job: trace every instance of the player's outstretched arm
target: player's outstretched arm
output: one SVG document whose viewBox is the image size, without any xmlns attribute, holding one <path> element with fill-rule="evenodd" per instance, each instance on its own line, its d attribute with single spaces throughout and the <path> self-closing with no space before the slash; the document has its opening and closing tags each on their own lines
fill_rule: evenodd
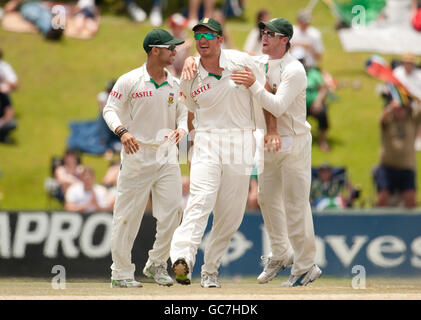
<svg viewBox="0 0 421 320">
<path fill-rule="evenodd" d="M 306 88 L 307 82 L 305 72 L 297 71 L 299 72 L 290 72 L 286 74 L 278 89 L 276 94 L 274 95 L 269 92 L 257 81 L 253 71 L 245 67 L 245 70 L 233 72 L 232 77 L 233 81 L 237 84 L 243 85 L 249 88 L 255 98 L 263 108 L 270 112 L 277 118 L 281 116 L 289 107 L 296 98 L 299 93 Z"/>
</svg>

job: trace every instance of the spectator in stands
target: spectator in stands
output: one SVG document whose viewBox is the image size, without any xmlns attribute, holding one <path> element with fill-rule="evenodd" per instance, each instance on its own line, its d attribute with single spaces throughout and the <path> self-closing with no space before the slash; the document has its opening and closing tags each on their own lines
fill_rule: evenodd
<svg viewBox="0 0 421 320">
<path fill-rule="evenodd" d="M 5 4 L 4 10 L 6 14 L 19 12 L 21 14 L 17 16 L 5 28 L 12 31 L 22 31 L 18 23 L 23 20 L 33 25 L 37 30 L 41 32 L 45 39 L 52 40 L 60 40 L 63 33 L 63 28 L 54 28 L 52 24 L 52 16 L 51 9 L 52 3 L 38 1 L 38 0 L 31 1 L 17 0 L 12 0 Z M 29 31 L 29 28 L 24 28 L 24 31 Z"/>
<path fill-rule="evenodd" d="M 411 9 L 411 23 L 415 30 L 420 31 L 421 31 L 421 0 L 412 0 Z"/>
<path fill-rule="evenodd" d="M 415 138 L 421 123 L 420 103 L 415 110 L 409 106 L 404 106 L 399 102 L 392 100 L 384 109 L 380 120 L 381 128 L 381 144 L 380 163 L 374 172 L 374 177 L 377 187 L 377 206 L 382 207 L 393 205 L 391 202 L 393 194 L 398 194 L 403 203 L 406 208 L 413 208 L 417 205 L 416 196 L 416 184 L 415 180 L 416 172 L 416 155 L 414 147 Z"/>
<path fill-rule="evenodd" d="M 111 161 L 109 166 L 103 178 L 102 183 L 103 186 L 106 187 L 112 199 L 115 199 L 117 194 L 117 183 L 118 177 L 120 170 L 120 162 L 118 161 Z M 152 205 L 151 198 L 150 196 L 145 209 L 146 212 L 150 212 L 152 209 Z"/>
<path fill-rule="evenodd" d="M 271 18 L 269 11 L 265 9 L 262 9 L 258 11 L 256 19 L 256 23 L 255 27 L 251 30 L 246 39 L 243 49 L 246 52 L 251 55 L 262 55 L 262 39 L 260 31 L 260 29 L 258 26 L 259 22 L 266 22 L 270 20 Z"/>
<path fill-rule="evenodd" d="M 114 199 L 104 186 L 95 183 L 95 175 L 94 170 L 90 167 L 84 167 L 84 168 L 81 174 L 82 183 L 75 183 L 69 187 L 65 195 L 65 209 L 69 211 L 86 213 L 99 212 L 105 212 L 112 211 L 114 203 Z"/>
<path fill-rule="evenodd" d="M 177 53 L 173 64 L 167 67 L 171 72 L 176 77 L 180 78 L 182 69 L 186 58 L 193 55 L 192 46 L 193 42 L 189 37 L 186 31 L 188 20 L 184 16 L 179 13 L 175 13 L 170 16 L 169 20 L 170 32 L 174 37 L 181 39 L 185 41 L 182 45 L 177 46 Z"/>
<path fill-rule="evenodd" d="M 413 98 L 415 100 L 421 101 L 421 69 L 417 68 L 416 63 L 416 57 L 412 52 L 407 52 L 402 55 L 401 60 L 402 64 L 396 67 L 393 71 L 394 76 L 406 87 Z M 417 151 L 421 151 L 421 127 L 417 134 L 417 137 L 415 143 L 415 148 Z"/>
<path fill-rule="evenodd" d="M 247 0 L 225 0 L 224 2 L 223 11 L 226 17 L 229 18 L 234 16 L 236 17 L 240 17 L 242 16 L 245 9 L 246 1 Z"/>
<path fill-rule="evenodd" d="M 10 64 L 3 60 L 3 52 L 0 48 L 0 94 L 3 94 L 10 95 L 10 93 L 17 89 L 18 85 L 18 78 L 14 70 Z"/>
<path fill-rule="evenodd" d="M 124 0 L 128 12 L 132 19 L 136 22 L 142 22 L 146 20 L 147 16 L 146 12 L 141 8 L 137 4 L 134 0 Z M 150 24 L 154 27 L 159 27 L 163 24 L 162 9 L 162 5 L 161 0 L 153 0 L 153 5 L 152 9 L 150 13 Z"/>
<path fill-rule="evenodd" d="M 411 95 L 416 99 L 421 100 L 421 69 L 417 68 L 417 64 L 416 57 L 413 53 L 407 52 L 402 55 L 401 60 L 402 64 L 396 67 L 393 71 L 394 76 L 406 87 Z"/>
<path fill-rule="evenodd" d="M 305 56 L 304 60 L 306 65 L 310 68 L 319 66 L 321 61 L 324 48 L 321 32 L 313 26 L 311 26 L 311 21 L 312 19 L 311 12 L 305 9 L 298 11 L 297 20 L 297 25 L 293 25 L 293 36 L 291 40 L 291 53 L 294 57 L 297 49 L 297 48 L 301 48 L 305 50 Z"/>
<path fill-rule="evenodd" d="M 318 145 L 323 152 L 330 152 L 330 147 L 327 140 L 327 135 L 329 124 L 327 111 L 328 107 L 326 102 L 329 93 L 329 89 L 325 82 L 323 75 L 319 68 L 315 67 L 308 67 L 305 62 L 305 54 L 304 49 L 300 48 L 300 49 L 297 48 L 295 55 L 298 60 L 304 65 L 306 71 L 307 79 L 306 97 L 307 117 L 312 116 L 318 121 L 318 127 L 319 131 L 318 138 Z"/>
<path fill-rule="evenodd" d="M 3 60 L 3 54 L 0 48 L 0 142 L 12 143 L 12 141 L 9 135 L 12 130 L 16 129 L 17 125 L 17 119 L 16 121 L 13 105 L 10 97 L 10 93 L 15 90 L 18 86 L 18 79 L 16 74 L 11 65 Z"/>
<path fill-rule="evenodd" d="M 354 188 L 350 182 L 343 173 L 340 178 L 334 176 L 333 167 L 328 163 L 324 163 L 318 168 L 317 177 L 312 179 L 310 195 L 310 202 L 313 208 L 320 210 L 331 208 L 343 209 L 347 207 L 352 207 L 354 200 L 359 197 L 360 190 Z"/>
<path fill-rule="evenodd" d="M 232 38 L 226 26 L 226 18 L 222 10 L 218 9 L 213 10 L 213 14 L 212 18 L 219 22 L 221 24 L 223 32 L 223 43 L 221 48 L 224 49 L 235 49 L 234 42 L 233 44 Z"/>
<path fill-rule="evenodd" d="M 61 193 L 61 197 L 62 195 L 63 199 L 66 192 L 70 186 L 76 183 L 81 183 L 81 174 L 83 170 L 83 166 L 81 164 L 80 156 L 75 150 L 71 149 L 67 149 L 64 154 L 63 159 L 63 163 L 55 168 L 54 173 L 54 178 L 58 183 L 60 187 Z"/>
<path fill-rule="evenodd" d="M 11 140 L 10 134 L 17 126 L 17 122 L 15 118 L 13 106 L 12 105 L 8 95 L 6 94 L 0 93 L 0 142 L 5 143 L 12 143 L 12 138 Z"/>
<path fill-rule="evenodd" d="M 307 116 L 311 116 L 317 119 L 319 132 L 318 137 L 318 144 L 321 150 L 325 152 L 330 152 L 330 147 L 327 140 L 327 134 L 329 126 L 328 116 L 327 111 L 328 108 L 326 102 L 329 91 L 327 86 L 325 85 L 322 74 L 318 68 L 311 68 L 306 70 L 307 76 L 307 81 L 308 85 L 306 91 L 306 96 Z"/>
<path fill-rule="evenodd" d="M 215 4 L 215 0 L 189 0 L 188 21 L 188 25 L 189 29 L 192 29 L 197 23 L 200 17 L 199 14 L 201 3 L 203 4 L 203 17 L 212 17 L 213 15 L 214 8 Z"/>
<path fill-rule="evenodd" d="M 95 0 L 79 0 L 76 4 L 72 9 L 70 14 L 67 18 L 65 32 L 65 36 L 81 39 L 91 39 L 95 35 L 99 28 L 100 18 L 100 12 L 98 8 L 95 3 Z"/>
</svg>

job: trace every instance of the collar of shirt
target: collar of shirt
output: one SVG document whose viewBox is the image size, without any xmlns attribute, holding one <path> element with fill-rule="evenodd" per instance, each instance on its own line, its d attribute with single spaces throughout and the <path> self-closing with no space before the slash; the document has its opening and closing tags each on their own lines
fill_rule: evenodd
<svg viewBox="0 0 421 320">
<path fill-rule="evenodd" d="M 164 68 L 164 72 L 165 71 L 167 75 L 167 79 L 160 85 L 157 84 L 153 78 L 151 78 L 147 71 L 146 64 L 145 62 L 141 68 L 141 70 L 140 77 L 144 77 L 143 78 L 146 83 L 148 81 L 154 84 L 157 89 L 167 83 L 168 84 L 172 87 L 174 86 L 174 81 L 175 81 L 168 69 Z"/>
<path fill-rule="evenodd" d="M 273 62 L 273 64 L 279 64 L 283 70 L 285 66 L 293 60 L 294 60 L 294 57 L 289 53 L 291 52 L 287 51 L 282 58 L 278 59 L 269 59 L 269 56 L 267 55 L 263 55 L 260 61 L 260 62 L 266 65 L 269 64 L 269 61 Z"/>
<path fill-rule="evenodd" d="M 217 75 L 209 72 L 205 69 L 204 68 L 200 62 L 200 60 L 198 66 L 198 71 L 200 79 L 204 79 L 209 76 L 215 77 L 216 79 L 220 80 L 222 77 L 222 75 Z M 223 74 L 225 70 L 223 70 L 222 73 Z"/>
</svg>

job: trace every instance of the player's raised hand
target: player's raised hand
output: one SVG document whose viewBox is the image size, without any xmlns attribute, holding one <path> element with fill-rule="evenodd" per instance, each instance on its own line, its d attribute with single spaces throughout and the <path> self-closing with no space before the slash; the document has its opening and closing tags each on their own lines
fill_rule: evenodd
<svg viewBox="0 0 421 320">
<path fill-rule="evenodd" d="M 134 154 L 135 153 L 139 150 L 140 146 L 139 144 L 133 135 L 128 132 L 126 132 L 120 138 L 126 153 L 130 154 Z"/>
<path fill-rule="evenodd" d="M 243 85 L 248 88 L 252 85 L 253 85 L 256 80 L 256 78 L 254 74 L 250 69 L 246 67 L 245 70 L 242 70 L 234 71 L 231 76 L 232 80 L 238 85 Z"/>
<path fill-rule="evenodd" d="M 185 60 L 181 74 L 181 80 L 191 80 L 193 79 L 195 74 L 197 71 L 197 67 L 196 62 L 194 57 L 191 56 L 185 59 Z"/>
</svg>

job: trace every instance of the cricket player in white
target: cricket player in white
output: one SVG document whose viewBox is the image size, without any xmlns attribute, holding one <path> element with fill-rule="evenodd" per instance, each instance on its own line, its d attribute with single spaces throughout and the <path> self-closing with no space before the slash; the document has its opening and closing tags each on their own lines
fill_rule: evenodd
<svg viewBox="0 0 421 320">
<path fill-rule="evenodd" d="M 258 69 L 254 67 L 251 57 L 238 51 L 220 49 L 223 41 L 221 24 L 210 18 L 204 18 L 192 29 L 195 33 L 196 47 L 200 55 L 197 61 L 197 73 L 192 80 L 181 80 L 181 86 L 186 105 L 194 115 L 195 134 L 190 176 L 190 194 L 181 225 L 175 230 L 171 246 L 170 255 L 177 283 L 191 284 L 191 272 L 195 262 L 196 253 L 206 227 L 209 215 L 213 212 L 213 223 L 209 241 L 205 250 L 204 261 L 201 271 L 201 286 L 206 288 L 221 287 L 217 277 L 221 260 L 227 249 L 230 240 L 241 224 L 245 210 L 256 143 L 253 133 L 256 128 L 256 118 L 263 118 L 263 112 L 255 109 L 250 91 L 243 86 L 237 86 L 231 79 L 232 70 L 241 70 L 248 66 L 258 74 Z M 264 84 L 264 73 L 261 71 L 261 80 Z"/>
<path fill-rule="evenodd" d="M 152 212 L 157 221 L 156 238 L 153 247 L 149 252 L 149 258 L 143 271 L 145 275 L 152 278 L 160 285 L 173 285 L 173 279 L 168 275 L 167 268 L 170 245 L 174 230 L 180 223 L 182 214 L 180 206 L 181 198 L 181 175 L 177 157 L 177 144 L 187 133 L 187 108 L 178 101 L 180 95 L 179 82 L 165 67 L 173 63 L 176 52 L 176 45 L 183 44 L 183 40 L 177 39 L 165 30 L 155 29 L 145 36 L 143 46 L 148 55 L 147 62 L 140 67 L 125 74 L 119 78 L 110 94 L 103 112 L 104 118 L 110 129 L 120 137 L 124 148 L 121 153 L 121 166 L 117 186 L 117 195 L 114 211 L 111 243 L 112 261 L 111 287 L 141 287 L 141 283 L 134 279 L 135 265 L 131 263 L 131 253 L 142 219 L 149 196 L 152 191 Z"/>
<path fill-rule="evenodd" d="M 271 248 L 271 254 L 262 273 L 258 277 L 259 283 L 265 283 L 273 279 L 278 272 L 293 264 L 290 278 L 281 286 L 299 286 L 306 285 L 320 277 L 321 271 L 319 267 L 314 264 L 316 249 L 311 207 L 309 201 L 309 196 L 311 181 L 311 150 L 312 140 L 310 126 L 306 120 L 306 113 L 305 94 L 307 82 L 306 75 L 303 65 L 288 53 L 289 42 L 293 34 L 292 24 L 283 18 L 276 18 L 259 24 L 262 35 L 263 53 L 268 55 L 259 58 L 267 60 L 268 69 L 266 86 L 264 87 L 256 80 L 252 70 L 239 71 L 234 73 L 232 77 L 236 83 L 248 87 L 257 101 L 277 119 L 273 122 L 268 121 L 266 142 L 275 143 L 275 148 L 278 152 L 265 151 L 264 158 L 264 169 L 258 178 L 259 188 L 258 195 L 260 207 L 269 236 Z"/>
</svg>

